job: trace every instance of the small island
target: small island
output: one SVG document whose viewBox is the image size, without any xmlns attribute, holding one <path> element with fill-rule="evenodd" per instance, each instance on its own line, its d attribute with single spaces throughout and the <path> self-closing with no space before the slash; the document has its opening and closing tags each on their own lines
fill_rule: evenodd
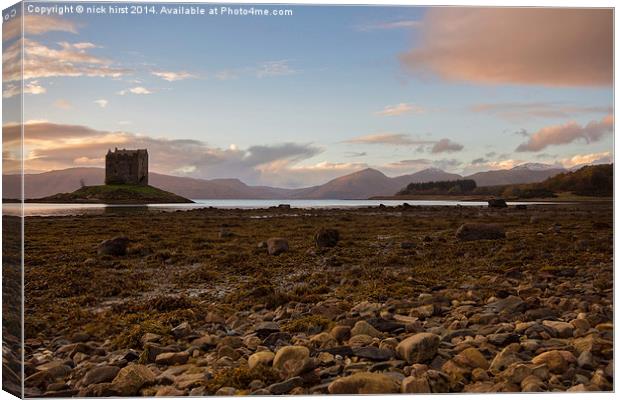
<svg viewBox="0 0 620 400">
<path fill-rule="evenodd" d="M 193 201 L 170 192 L 148 185 L 148 151 L 144 149 L 130 150 L 116 148 L 113 153 L 110 149 L 106 155 L 106 166 L 105 185 L 83 186 L 72 193 L 60 193 L 37 199 L 28 199 L 24 202 L 33 203 L 71 203 L 104 204 L 141 204 L 194 203 Z"/>
<path fill-rule="evenodd" d="M 147 185 L 115 184 L 110 185 L 85 186 L 71 193 L 61 193 L 42 198 L 34 199 L 27 199 L 26 203 L 77 203 L 100 204 L 155 204 L 178 203 L 194 203 L 193 201 L 178 195 Z"/>
</svg>

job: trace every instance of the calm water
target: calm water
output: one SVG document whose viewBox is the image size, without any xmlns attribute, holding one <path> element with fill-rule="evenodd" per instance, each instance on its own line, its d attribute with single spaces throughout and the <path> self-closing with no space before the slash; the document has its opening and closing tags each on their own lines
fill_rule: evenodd
<svg viewBox="0 0 620 400">
<path fill-rule="evenodd" d="M 173 211 L 213 207 L 225 209 L 258 209 L 287 204 L 294 208 L 312 209 L 317 208 L 336 208 L 340 209 L 360 207 L 377 206 L 381 204 L 388 206 L 396 206 L 407 203 L 413 206 L 461 206 L 486 207 L 487 203 L 483 201 L 459 201 L 437 200 L 411 200 L 407 201 L 399 200 L 259 200 L 193 200 L 197 203 L 183 204 L 124 205 L 86 204 L 42 204 L 32 203 L 24 204 L 24 216 L 58 216 L 77 215 L 130 212 L 138 210 Z M 4 214 L 13 215 L 20 215 L 20 204 L 3 204 Z M 509 205 L 526 204 L 551 204 L 546 202 L 508 202 Z"/>
</svg>

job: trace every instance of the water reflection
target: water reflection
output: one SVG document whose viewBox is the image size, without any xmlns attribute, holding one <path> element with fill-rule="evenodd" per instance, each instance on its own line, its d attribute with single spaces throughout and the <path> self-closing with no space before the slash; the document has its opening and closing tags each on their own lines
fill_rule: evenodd
<svg viewBox="0 0 620 400">
<path fill-rule="evenodd" d="M 262 209 L 286 204 L 293 208 L 307 209 L 330 208 L 342 209 L 360 207 L 378 206 L 382 204 L 386 206 L 398 206 L 406 203 L 412 206 L 453 206 L 476 207 L 486 207 L 488 202 L 482 201 L 427 200 L 329 200 L 249 200 L 245 199 L 235 200 L 194 200 L 196 203 L 184 204 L 121 205 L 89 204 L 52 204 L 30 203 L 24 204 L 24 216 L 51 216 L 120 214 L 156 211 L 170 211 L 187 210 L 211 207 L 223 209 Z M 20 203 L 14 204 L 5 204 L 5 215 L 20 215 Z M 507 202 L 512 206 L 520 204 L 530 205 L 539 204 L 558 204 L 551 202 Z"/>
</svg>

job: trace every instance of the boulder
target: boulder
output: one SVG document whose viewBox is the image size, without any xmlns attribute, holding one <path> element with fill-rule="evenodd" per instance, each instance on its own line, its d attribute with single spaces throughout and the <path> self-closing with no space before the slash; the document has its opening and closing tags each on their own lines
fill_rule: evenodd
<svg viewBox="0 0 620 400">
<path fill-rule="evenodd" d="M 566 358 L 562 353 L 562 351 L 556 350 L 551 350 L 540 354 L 532 359 L 532 363 L 537 365 L 542 364 L 546 364 L 551 372 L 561 374 L 566 371 L 569 365 Z"/>
<path fill-rule="evenodd" d="M 569 338 L 573 336 L 573 326 L 571 323 L 559 321 L 553 321 L 545 320 L 542 325 L 549 327 L 552 331 L 555 337 L 562 338 Z"/>
<path fill-rule="evenodd" d="M 308 348 L 303 346 L 285 346 L 278 350 L 273 360 L 273 367 L 289 376 L 294 376 L 298 374 L 308 365 L 310 353 Z"/>
<path fill-rule="evenodd" d="M 430 333 L 419 333 L 405 339 L 398 344 L 396 351 L 400 358 L 410 363 L 423 363 L 433 359 L 436 353 L 440 342 L 440 338 L 438 335 Z"/>
<path fill-rule="evenodd" d="M 113 366 L 102 366 L 93 368 L 87 372 L 84 376 L 82 380 L 82 385 L 86 386 L 99 383 L 110 382 L 114 379 L 120 370 L 120 368 Z"/>
<path fill-rule="evenodd" d="M 467 223 L 460 226 L 456 232 L 456 237 L 460 240 L 465 241 L 488 240 L 504 239 L 506 236 L 504 228 L 497 224 L 477 223 Z"/>
<path fill-rule="evenodd" d="M 325 228 L 321 228 L 316 232 L 314 236 L 314 240 L 316 247 L 320 248 L 331 247 L 335 247 L 339 240 L 339 231 L 335 229 Z"/>
<path fill-rule="evenodd" d="M 360 372 L 349 376 L 336 379 L 328 387 L 329 394 L 387 394 L 399 392 L 399 382 L 391 376 L 380 373 Z"/>
<path fill-rule="evenodd" d="M 186 350 L 182 352 L 170 352 L 162 353 L 156 356 L 155 362 L 158 364 L 170 365 L 183 364 L 187 363 L 190 355 Z"/>
<path fill-rule="evenodd" d="M 490 199 L 487 201 L 489 209 L 490 208 L 507 208 L 508 206 L 505 200 L 500 198 L 496 198 L 498 199 Z"/>
<path fill-rule="evenodd" d="M 362 335 L 367 335 L 371 337 L 377 337 L 381 336 L 381 332 L 380 332 L 366 321 L 361 320 L 356 322 L 354 326 L 350 332 L 351 336 Z"/>
<path fill-rule="evenodd" d="M 150 369 L 144 365 L 138 364 L 131 364 L 120 370 L 112 382 L 113 388 L 122 396 L 135 396 L 143 386 L 149 385 L 154 383 L 156 378 L 155 374 Z"/>
<path fill-rule="evenodd" d="M 278 237 L 274 237 L 276 238 L 271 238 L 267 240 L 267 250 L 270 255 L 278 255 L 282 253 L 287 252 L 289 249 L 288 241 L 286 239 Z"/>
<path fill-rule="evenodd" d="M 431 391 L 427 378 L 425 376 L 419 377 L 413 376 L 409 376 L 404 379 L 401 384 L 401 393 L 430 393 Z"/>
<path fill-rule="evenodd" d="M 98 254 L 103 255 L 118 256 L 122 256 L 126 255 L 127 251 L 127 247 L 130 241 L 127 237 L 123 236 L 119 236 L 114 238 L 105 240 L 101 242 L 98 246 L 97 250 Z"/>
<path fill-rule="evenodd" d="M 252 369 L 259 365 L 267 365 L 271 364 L 275 356 L 273 352 L 269 351 L 261 351 L 251 355 L 248 359 L 248 368 Z"/>
</svg>

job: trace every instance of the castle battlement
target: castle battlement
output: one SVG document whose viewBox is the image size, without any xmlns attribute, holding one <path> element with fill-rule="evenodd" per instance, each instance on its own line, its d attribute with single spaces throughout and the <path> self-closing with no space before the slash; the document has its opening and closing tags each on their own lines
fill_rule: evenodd
<svg viewBox="0 0 620 400">
<path fill-rule="evenodd" d="M 146 149 L 128 150 L 115 148 L 114 153 L 109 149 L 106 158 L 106 169 L 105 184 L 123 184 L 148 185 L 148 153 Z"/>
</svg>

